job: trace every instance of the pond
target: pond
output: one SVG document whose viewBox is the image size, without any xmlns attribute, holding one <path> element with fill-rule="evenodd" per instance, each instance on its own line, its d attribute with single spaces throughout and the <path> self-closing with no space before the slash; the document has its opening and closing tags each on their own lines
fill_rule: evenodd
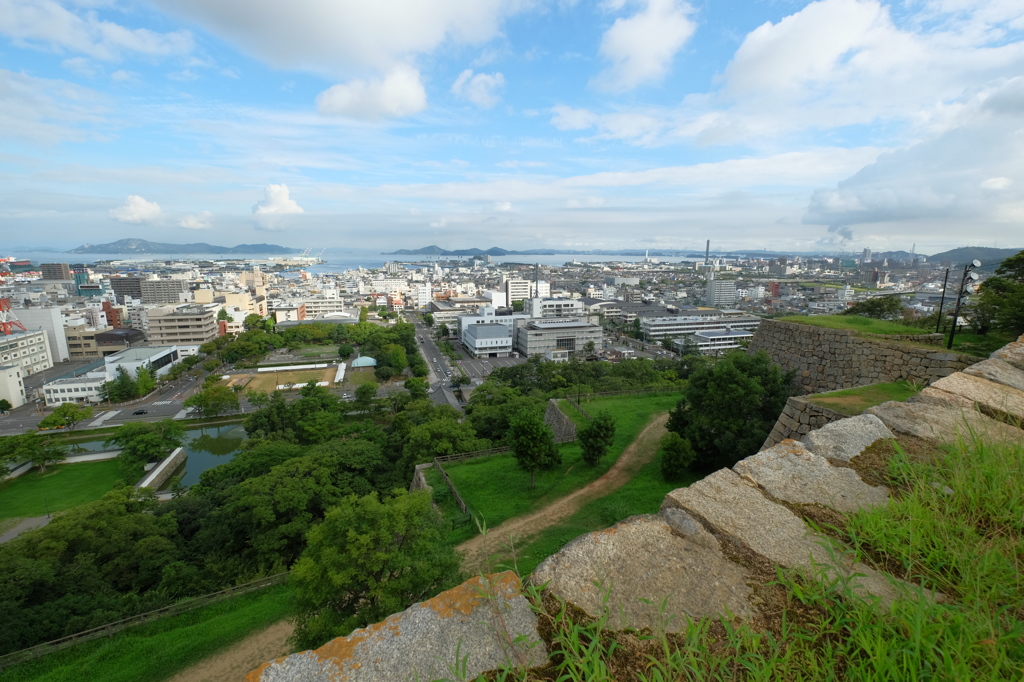
<svg viewBox="0 0 1024 682">
<path fill-rule="evenodd" d="M 182 476 L 182 484 L 188 486 L 198 483 L 200 474 L 204 471 L 232 460 L 237 453 L 246 434 L 241 424 L 229 424 L 227 425 L 189 429 L 185 431 L 183 446 L 188 454 L 187 460 L 175 473 Z M 111 449 L 103 445 L 103 440 L 95 440 L 76 444 L 74 451 L 100 452 Z"/>
</svg>

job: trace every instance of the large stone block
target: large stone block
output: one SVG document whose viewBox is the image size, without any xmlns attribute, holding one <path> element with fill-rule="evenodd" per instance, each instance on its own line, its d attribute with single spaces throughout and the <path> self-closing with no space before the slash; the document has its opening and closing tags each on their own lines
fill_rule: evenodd
<svg viewBox="0 0 1024 682">
<path fill-rule="evenodd" d="M 1022 430 L 990 418 L 978 412 L 973 406 L 964 407 L 953 402 L 938 400 L 922 400 L 903 402 L 890 401 L 868 409 L 869 413 L 878 417 L 893 432 L 906 434 L 944 444 L 954 443 L 960 440 L 970 441 L 974 435 L 990 441 L 1012 443 L 1021 442 Z"/>
<path fill-rule="evenodd" d="M 818 504 L 843 512 L 854 512 L 859 509 L 883 505 L 888 501 L 888 490 L 882 486 L 874 487 L 864 483 L 853 469 L 834 467 L 823 458 L 812 453 L 800 443 L 792 440 L 787 440 L 741 461 L 734 466 L 734 472 L 750 479 L 776 499 L 795 504 Z"/>
<path fill-rule="evenodd" d="M 1017 340 L 992 353 L 991 358 L 1002 360 L 1019 369 L 1024 370 L 1024 335 L 1021 335 Z"/>
<path fill-rule="evenodd" d="M 697 618 L 730 614 L 746 618 L 754 611 L 749 603 L 748 574 L 742 567 L 725 558 L 715 538 L 682 510 L 668 509 L 658 516 L 647 515 L 631 517 L 608 529 L 581 536 L 541 563 L 529 578 L 534 585 L 544 585 L 555 596 L 580 608 L 593 617 L 600 617 L 605 607 L 609 609 L 608 627 L 618 630 L 629 627 L 678 632 L 685 630 L 686 616 Z"/>
<path fill-rule="evenodd" d="M 890 439 L 894 436 L 880 419 L 874 415 L 866 414 L 835 421 L 804 436 L 803 442 L 811 452 L 825 458 L 846 461 L 848 462 L 880 439 Z"/>
<path fill-rule="evenodd" d="M 801 519 L 785 507 L 769 500 L 732 470 L 722 469 L 685 488 L 670 492 L 663 501 L 662 509 L 678 507 L 701 519 L 715 533 L 735 539 L 770 561 L 783 566 L 801 569 L 811 577 L 820 575 L 829 582 L 840 576 L 846 579 L 855 594 L 878 599 L 880 604 L 887 605 L 899 596 L 900 590 L 892 580 L 863 564 L 852 560 L 848 552 L 833 546 L 829 540 L 810 531 Z"/>
<path fill-rule="evenodd" d="M 970 366 L 964 370 L 965 374 L 983 378 L 1015 389 L 1019 391 L 1024 391 L 1024 371 L 1000 359 L 989 359 Z"/>
<path fill-rule="evenodd" d="M 961 372 L 936 381 L 930 388 L 944 391 L 967 398 L 983 408 L 1004 413 L 1024 421 L 1024 392 L 1011 387 L 982 378 Z"/>
<path fill-rule="evenodd" d="M 246 675 L 246 682 L 370 682 L 428 680 L 452 676 L 451 670 L 461 669 L 469 680 L 483 672 L 507 666 L 534 667 L 546 663 L 547 654 L 537 629 L 537 618 L 520 589 L 518 578 L 511 571 L 499 574 L 475 578 L 378 623 L 333 640 L 318 649 L 288 656 L 258 668 Z"/>
</svg>

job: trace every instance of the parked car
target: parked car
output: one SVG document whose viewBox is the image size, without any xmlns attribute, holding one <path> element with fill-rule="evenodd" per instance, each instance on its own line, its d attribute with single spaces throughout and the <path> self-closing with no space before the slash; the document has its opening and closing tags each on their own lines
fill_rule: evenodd
<svg viewBox="0 0 1024 682">
<path fill-rule="evenodd" d="M 149 411 L 144 409 L 140 409 L 133 412 L 133 416 L 146 415 Z"/>
</svg>

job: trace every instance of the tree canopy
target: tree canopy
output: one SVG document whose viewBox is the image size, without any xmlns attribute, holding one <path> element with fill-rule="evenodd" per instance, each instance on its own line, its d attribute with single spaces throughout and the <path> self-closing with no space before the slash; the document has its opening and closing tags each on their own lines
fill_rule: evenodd
<svg viewBox="0 0 1024 682">
<path fill-rule="evenodd" d="M 763 350 L 753 355 L 742 351 L 733 351 L 713 365 L 700 365 L 692 375 L 677 406 L 671 410 L 667 428 L 689 441 L 696 453 L 695 466 L 707 471 L 730 466 L 759 450 L 789 398 L 793 373 L 784 373 Z"/>
<path fill-rule="evenodd" d="M 983 317 L 985 321 L 981 326 L 983 332 L 987 326 L 1016 335 L 1024 334 L 1024 250 L 1005 260 L 996 270 L 994 275 L 984 280 L 981 286 L 981 291 L 975 314 Z"/>
<path fill-rule="evenodd" d="M 878 319 L 892 320 L 902 317 L 904 308 L 901 297 L 896 295 L 874 297 L 855 303 L 840 314 L 847 315 L 858 315 Z"/>
<path fill-rule="evenodd" d="M 561 454 L 554 442 L 552 430 L 536 412 L 524 410 L 516 414 L 510 422 L 508 441 L 519 468 L 531 474 L 531 489 L 535 484 L 535 474 L 537 470 L 551 468 L 561 463 Z"/>
<path fill-rule="evenodd" d="M 444 530 L 426 492 L 414 493 L 398 492 L 395 496 L 382 499 L 375 493 L 360 497 L 351 496 L 341 500 L 309 534 L 306 550 L 292 570 L 292 583 L 295 588 L 297 609 L 295 638 L 300 648 L 316 647 L 335 637 L 349 634 L 353 629 L 378 621 L 461 581 L 458 555 L 445 540 Z"/>
</svg>

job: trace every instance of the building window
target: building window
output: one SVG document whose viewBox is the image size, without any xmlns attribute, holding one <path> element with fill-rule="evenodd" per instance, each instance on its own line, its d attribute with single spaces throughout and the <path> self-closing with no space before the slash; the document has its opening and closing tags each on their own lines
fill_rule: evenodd
<svg viewBox="0 0 1024 682">
<path fill-rule="evenodd" d="M 575 351 L 576 347 L 576 341 L 575 337 L 568 338 L 556 339 L 556 348 L 562 350 Z"/>
</svg>

